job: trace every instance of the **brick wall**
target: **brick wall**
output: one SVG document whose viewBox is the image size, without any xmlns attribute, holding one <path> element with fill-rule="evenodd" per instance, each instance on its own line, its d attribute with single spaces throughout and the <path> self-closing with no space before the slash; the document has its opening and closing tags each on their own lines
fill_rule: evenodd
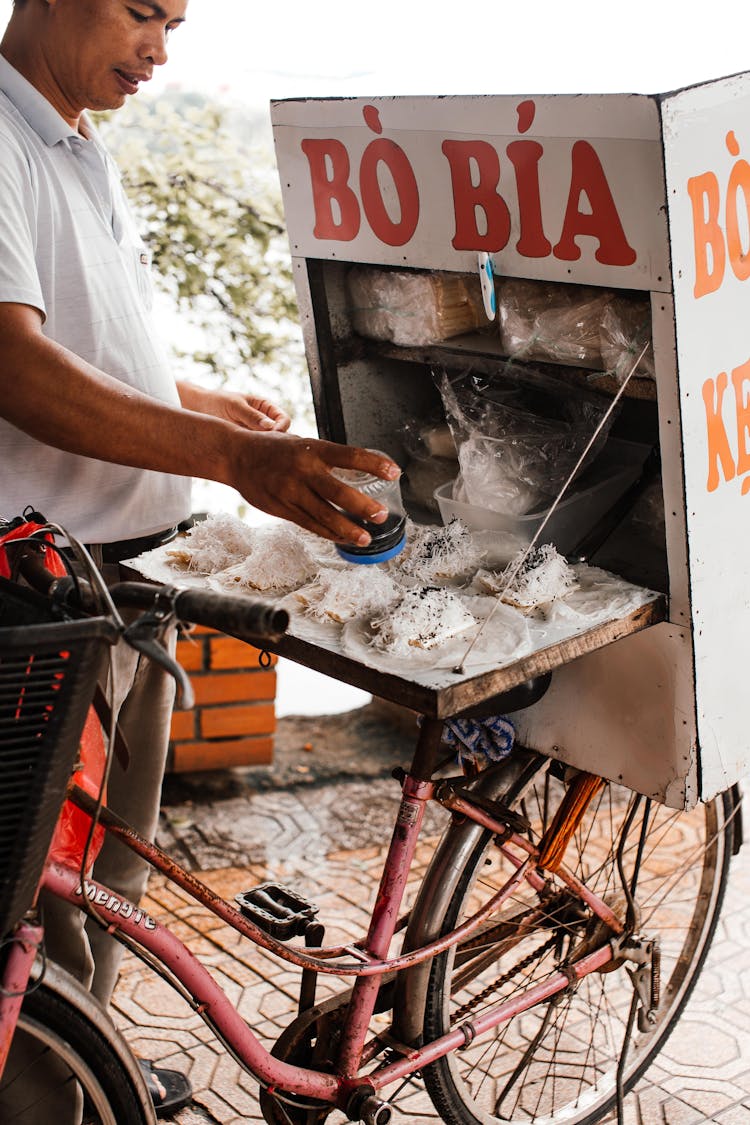
<svg viewBox="0 0 750 1125">
<path fill-rule="evenodd" d="M 178 640 L 177 659 L 189 675 L 195 695 L 195 707 L 189 711 L 174 711 L 172 722 L 168 770 L 172 772 L 226 768 L 271 763 L 275 725 L 276 658 L 272 657 L 272 667 L 262 668 L 259 663 L 260 651 L 244 642 L 198 626 L 189 635 Z"/>
</svg>

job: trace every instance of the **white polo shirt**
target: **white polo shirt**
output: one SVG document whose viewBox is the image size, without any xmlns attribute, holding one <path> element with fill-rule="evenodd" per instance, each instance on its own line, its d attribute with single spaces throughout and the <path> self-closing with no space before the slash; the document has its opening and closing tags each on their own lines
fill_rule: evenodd
<svg viewBox="0 0 750 1125">
<path fill-rule="evenodd" d="M 45 98 L 0 55 L 0 302 L 24 303 L 42 311 L 45 334 L 102 371 L 159 400 L 179 405 L 174 377 L 153 320 L 150 257 L 136 229 L 114 163 L 87 122 L 88 140 L 72 130 Z M 80 457 L 42 444 L 0 418 L 0 516 L 12 518 L 30 505 L 86 543 L 99 543 L 144 536 L 178 523 L 190 515 L 190 479 Z M 15 389 L 3 374 L 0 353 L 0 396 L 11 398 Z M 133 411 L 132 426 L 138 426 L 137 410 Z M 66 394 L 61 382 L 56 393 Z"/>
</svg>

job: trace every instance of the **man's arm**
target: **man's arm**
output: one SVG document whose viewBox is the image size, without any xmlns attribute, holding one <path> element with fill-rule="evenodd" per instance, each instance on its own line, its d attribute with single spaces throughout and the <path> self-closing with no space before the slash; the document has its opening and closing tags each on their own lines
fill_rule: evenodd
<svg viewBox="0 0 750 1125">
<path fill-rule="evenodd" d="M 390 461 L 368 451 L 290 435 L 279 431 L 259 432 L 212 414 L 171 406 L 131 389 L 42 335 L 42 314 L 28 305 L 0 303 L 0 360 L 5 387 L 0 412 L 10 422 L 39 441 L 67 451 L 105 461 L 174 474 L 211 479 L 237 489 L 253 506 L 333 540 L 364 544 L 370 538 L 337 508 L 370 522 L 381 522 L 386 514 L 383 508 L 335 479 L 329 471 L 334 467 L 356 468 L 386 478 L 398 476 L 398 468 Z"/>
</svg>

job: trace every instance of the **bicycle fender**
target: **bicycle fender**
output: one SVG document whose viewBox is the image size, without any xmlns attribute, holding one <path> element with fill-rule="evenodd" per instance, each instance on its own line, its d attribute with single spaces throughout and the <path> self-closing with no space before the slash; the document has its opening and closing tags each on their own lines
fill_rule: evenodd
<svg viewBox="0 0 750 1125">
<path fill-rule="evenodd" d="M 42 962 L 41 958 L 36 959 L 29 983 L 43 983 L 46 988 L 55 993 L 77 1010 L 92 1024 L 108 1042 L 115 1052 L 122 1067 L 128 1074 L 136 1091 L 146 1120 L 156 1125 L 154 1106 L 138 1063 L 127 1041 L 116 1027 L 107 1011 L 78 980 L 65 970 L 51 961 Z"/>
</svg>

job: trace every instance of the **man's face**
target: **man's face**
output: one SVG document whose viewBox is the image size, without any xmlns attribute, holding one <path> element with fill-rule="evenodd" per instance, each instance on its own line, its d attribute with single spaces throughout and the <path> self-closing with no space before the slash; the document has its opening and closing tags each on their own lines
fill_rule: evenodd
<svg viewBox="0 0 750 1125">
<path fill-rule="evenodd" d="M 101 110 L 118 108 L 150 78 L 154 68 L 167 62 L 167 41 L 170 34 L 185 18 L 188 0 L 49 0 L 52 20 L 50 45 L 46 53 L 49 67 L 64 102 L 64 116 L 75 116 L 84 109 Z"/>
</svg>

